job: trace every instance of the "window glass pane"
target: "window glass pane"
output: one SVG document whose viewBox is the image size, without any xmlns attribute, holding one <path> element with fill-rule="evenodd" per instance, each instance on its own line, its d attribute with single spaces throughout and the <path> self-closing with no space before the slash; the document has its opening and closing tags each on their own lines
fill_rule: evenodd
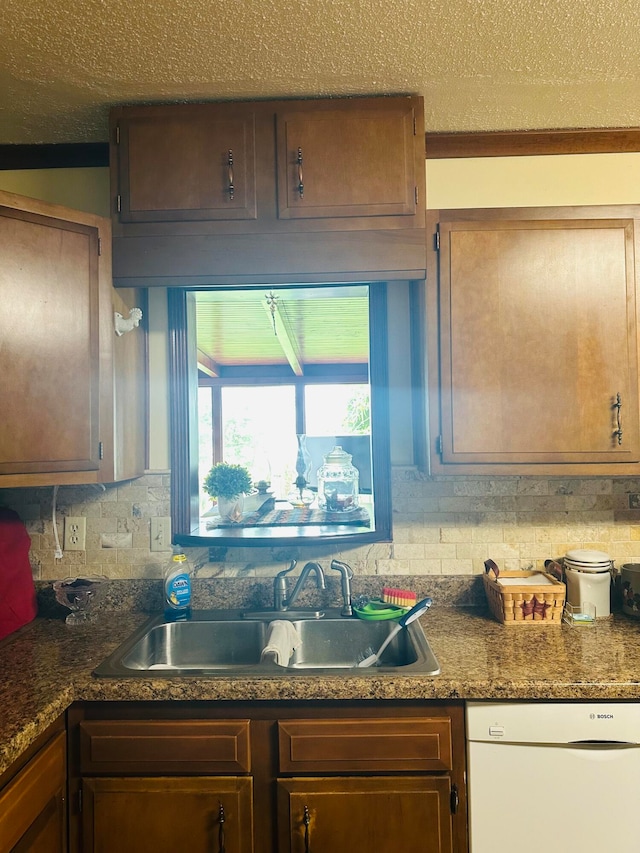
<svg viewBox="0 0 640 853">
<path fill-rule="evenodd" d="M 213 464 L 213 436 L 212 432 L 211 389 L 206 387 L 200 387 L 198 391 L 198 418 L 199 440 L 199 455 L 200 513 L 206 512 L 210 508 L 211 498 L 202 490 L 202 482 Z"/>
<path fill-rule="evenodd" d="M 254 481 L 269 480 L 275 496 L 285 498 L 295 478 L 295 464 L 297 449 L 295 429 L 295 391 L 292 385 L 272 386 L 239 386 L 222 388 L 223 461 L 247 466 Z"/>
<path fill-rule="evenodd" d="M 305 418 L 307 434 L 316 436 L 349 435 L 370 435 L 370 409 L 368 384 L 323 384 L 321 385 L 308 385 L 305 389 Z"/>
</svg>

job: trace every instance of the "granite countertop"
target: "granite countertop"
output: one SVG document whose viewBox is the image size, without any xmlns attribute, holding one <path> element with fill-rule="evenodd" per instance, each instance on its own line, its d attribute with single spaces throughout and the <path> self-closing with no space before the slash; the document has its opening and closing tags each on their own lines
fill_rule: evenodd
<svg viewBox="0 0 640 853">
<path fill-rule="evenodd" d="M 421 620 L 442 672 L 439 676 L 302 675 L 260 678 L 234 678 L 226 677 L 159 679 L 145 678 L 119 679 L 93 677 L 92 670 L 149 617 L 142 613 L 102 613 L 96 625 L 71 629 L 60 619 L 39 618 L 0 643 L 0 774 L 74 701 L 234 700 L 401 699 L 584 700 L 640 700 L 640 623 L 618 613 L 592 627 L 547 626 L 507 627 L 496 623 L 483 608 L 433 607 Z"/>
</svg>

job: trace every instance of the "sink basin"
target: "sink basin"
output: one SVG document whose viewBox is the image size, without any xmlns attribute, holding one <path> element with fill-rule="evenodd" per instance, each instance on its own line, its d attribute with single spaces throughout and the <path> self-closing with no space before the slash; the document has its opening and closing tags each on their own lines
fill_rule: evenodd
<svg viewBox="0 0 640 853">
<path fill-rule="evenodd" d="M 270 620 L 288 618 L 287 613 L 275 613 L 266 619 L 242 618 L 240 611 L 194 611 L 187 621 L 167 622 L 162 614 L 152 618 L 97 667 L 93 674 L 98 676 L 125 677 L 226 676 L 234 675 L 259 676 L 340 673 L 362 676 L 388 674 L 437 675 L 440 669 L 419 622 L 414 622 L 398 634 L 387 647 L 378 665 L 366 668 L 357 668 L 357 662 L 372 650 L 377 650 L 396 623 L 392 621 L 369 622 L 340 616 L 338 611 L 325 610 L 321 617 L 302 619 L 297 612 L 292 620 L 303 642 L 295 651 L 287 667 L 260 661 L 262 650 L 268 642 Z"/>
</svg>

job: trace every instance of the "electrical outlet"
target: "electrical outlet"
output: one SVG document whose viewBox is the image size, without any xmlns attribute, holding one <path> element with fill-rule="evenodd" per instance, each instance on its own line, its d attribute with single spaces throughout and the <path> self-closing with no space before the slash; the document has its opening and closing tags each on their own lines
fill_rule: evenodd
<svg viewBox="0 0 640 853">
<path fill-rule="evenodd" d="M 150 551 L 166 551 L 171 550 L 171 519 L 168 517 L 152 517 L 150 527 Z"/>
<path fill-rule="evenodd" d="M 86 549 L 86 517 L 66 517 L 64 531 L 64 550 L 72 550 L 81 551 Z"/>
</svg>

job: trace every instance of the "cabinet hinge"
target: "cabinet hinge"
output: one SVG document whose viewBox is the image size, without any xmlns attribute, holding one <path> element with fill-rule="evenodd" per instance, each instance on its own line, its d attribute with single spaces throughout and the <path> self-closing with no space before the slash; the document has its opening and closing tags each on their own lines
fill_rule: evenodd
<svg viewBox="0 0 640 853">
<path fill-rule="evenodd" d="M 120 126 L 116 124 L 115 133 L 115 142 L 117 145 L 120 144 Z"/>
<path fill-rule="evenodd" d="M 414 193 L 415 205 L 417 206 L 419 202 L 419 190 L 417 186 L 417 184 L 414 188 Z"/>
<path fill-rule="evenodd" d="M 413 135 L 416 136 L 417 134 L 417 120 L 415 115 L 414 114 L 413 121 Z"/>
<path fill-rule="evenodd" d="M 436 452 L 441 456 L 442 456 L 443 450 L 443 442 L 442 435 L 438 435 L 436 439 L 435 446 L 436 444 Z"/>
<path fill-rule="evenodd" d="M 437 228 L 434 234 L 434 250 L 439 252 L 440 248 L 440 235 L 439 226 L 437 226 Z"/>
<path fill-rule="evenodd" d="M 102 441 L 99 442 L 98 455 L 100 460 L 104 460 L 104 446 Z"/>
<path fill-rule="evenodd" d="M 451 814 L 456 814 L 458 809 L 459 803 L 459 795 L 458 790 L 455 784 L 452 787 L 450 795 L 450 808 Z"/>
<path fill-rule="evenodd" d="M 116 212 L 120 213 L 121 211 L 121 195 L 117 193 L 116 200 Z"/>
<path fill-rule="evenodd" d="M 98 256 L 101 256 L 102 252 L 102 241 L 101 237 L 98 237 Z"/>
<path fill-rule="evenodd" d="M 83 807 L 83 794 L 81 786 L 78 790 L 77 795 L 77 803 L 78 813 L 82 813 Z"/>
</svg>

